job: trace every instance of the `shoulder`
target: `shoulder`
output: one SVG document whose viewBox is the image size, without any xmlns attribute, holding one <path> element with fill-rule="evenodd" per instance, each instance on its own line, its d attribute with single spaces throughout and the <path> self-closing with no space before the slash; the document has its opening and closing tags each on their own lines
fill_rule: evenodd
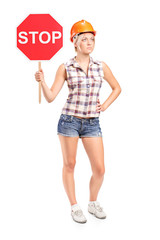
<svg viewBox="0 0 160 240">
<path fill-rule="evenodd" d="M 103 61 L 102 60 L 102 65 L 103 69 L 108 68 L 109 68 L 107 64 Z"/>
<path fill-rule="evenodd" d="M 64 77 L 66 80 L 66 71 L 64 63 L 63 63 L 58 67 L 57 71 L 57 75 L 65 76 Z"/>
<path fill-rule="evenodd" d="M 102 62 L 102 66 L 104 74 L 111 73 L 111 70 L 107 64 L 103 61 Z"/>
<path fill-rule="evenodd" d="M 112 84 L 113 86 L 113 82 L 114 84 L 116 80 L 109 66 L 104 62 L 102 62 L 104 77 L 104 79 L 110 83 L 108 84 Z"/>
<path fill-rule="evenodd" d="M 102 61 L 95 59 L 91 58 L 92 68 L 98 69 L 98 70 L 100 73 L 103 78 L 104 73 L 103 75 L 103 70 Z"/>
<path fill-rule="evenodd" d="M 102 62 L 102 66 L 104 71 L 111 71 L 110 67 L 103 61 Z"/>
<path fill-rule="evenodd" d="M 90 60 L 92 64 L 97 65 L 102 65 L 102 62 L 101 61 L 96 59 L 92 57 L 90 57 Z"/>
<path fill-rule="evenodd" d="M 73 65 L 74 58 L 71 58 L 65 62 L 64 63 L 64 67 L 68 67 L 72 65 Z"/>
<path fill-rule="evenodd" d="M 63 62 L 59 67 L 59 69 L 65 70 L 66 67 L 72 65 L 74 60 L 74 57 L 69 59 L 68 60 Z"/>
<path fill-rule="evenodd" d="M 96 69 L 96 71 L 98 71 L 100 76 L 103 78 L 104 76 L 102 64 L 102 61 L 95 59 L 91 58 L 92 69 Z"/>
<path fill-rule="evenodd" d="M 57 71 L 60 72 L 64 72 L 65 70 L 65 66 L 63 62 L 58 68 Z"/>
</svg>

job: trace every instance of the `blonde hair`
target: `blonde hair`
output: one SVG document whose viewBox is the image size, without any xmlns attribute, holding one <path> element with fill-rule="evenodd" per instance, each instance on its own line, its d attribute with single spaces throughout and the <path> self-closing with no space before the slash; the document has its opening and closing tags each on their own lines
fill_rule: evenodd
<svg viewBox="0 0 160 240">
<path fill-rule="evenodd" d="M 83 36 L 83 33 L 79 35 L 77 34 L 73 37 L 73 41 L 74 45 L 76 42 L 78 47 L 81 51 L 80 45 L 80 42 Z M 75 50 L 77 53 L 77 48 L 75 45 Z"/>
</svg>

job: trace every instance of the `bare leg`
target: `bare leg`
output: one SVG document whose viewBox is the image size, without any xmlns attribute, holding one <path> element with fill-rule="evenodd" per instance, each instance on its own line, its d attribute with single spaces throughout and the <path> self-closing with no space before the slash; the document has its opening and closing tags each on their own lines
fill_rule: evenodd
<svg viewBox="0 0 160 240">
<path fill-rule="evenodd" d="M 79 137 L 68 137 L 60 135 L 58 135 L 60 140 L 63 158 L 63 173 L 62 171 L 63 181 L 64 187 L 71 205 L 75 204 L 77 203 L 75 193 L 75 189 L 74 172 L 74 168 L 76 163 L 76 159 L 77 147 Z"/>
<path fill-rule="evenodd" d="M 83 137 L 82 140 L 84 147 L 88 156 L 90 160 L 92 171 L 92 175 L 90 181 L 90 201 L 96 201 L 100 189 L 103 182 L 105 170 L 104 161 L 104 153 L 103 142 L 102 137 Z"/>
</svg>

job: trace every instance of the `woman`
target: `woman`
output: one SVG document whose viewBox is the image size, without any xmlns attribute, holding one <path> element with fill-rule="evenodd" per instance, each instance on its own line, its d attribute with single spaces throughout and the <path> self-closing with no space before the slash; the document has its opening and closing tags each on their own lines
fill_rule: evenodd
<svg viewBox="0 0 160 240">
<path fill-rule="evenodd" d="M 92 170 L 92 175 L 90 181 L 90 197 L 88 205 L 88 212 L 100 219 L 106 218 L 106 215 L 102 208 L 97 200 L 98 194 L 103 181 L 105 171 L 104 160 L 104 152 L 101 127 L 100 129 L 99 116 L 101 111 L 105 111 L 113 101 L 117 98 L 121 91 L 120 86 L 106 63 L 94 60 L 90 57 L 95 45 L 95 37 L 96 33 L 91 24 L 84 20 L 82 20 L 72 25 L 70 39 L 74 44 L 77 55 L 65 63 L 60 65 L 56 73 L 55 79 L 51 89 L 49 89 L 44 79 L 44 75 L 43 70 L 36 72 L 35 77 L 38 82 L 41 81 L 43 93 L 46 99 L 50 103 L 55 99 L 66 80 L 69 90 L 69 94 L 65 104 L 62 110 L 57 129 L 62 151 L 63 159 L 63 181 L 64 187 L 71 205 L 71 215 L 74 221 L 81 223 L 85 223 L 87 221 L 76 199 L 75 193 L 74 170 L 75 165 L 78 139 L 81 138 L 85 149 L 90 161 Z M 104 103 L 100 105 L 99 97 L 99 93 L 102 83 L 102 79 L 106 80 L 112 88 L 112 92 Z"/>
</svg>

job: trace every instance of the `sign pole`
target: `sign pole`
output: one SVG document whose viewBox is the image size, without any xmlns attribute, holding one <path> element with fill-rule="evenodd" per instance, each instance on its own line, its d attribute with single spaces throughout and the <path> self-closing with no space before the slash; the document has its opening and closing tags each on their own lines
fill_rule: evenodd
<svg viewBox="0 0 160 240">
<path fill-rule="evenodd" d="M 39 83 L 39 105 L 41 102 L 41 80 Z M 41 68 L 41 62 L 38 62 L 38 69 L 40 72 Z"/>
</svg>

